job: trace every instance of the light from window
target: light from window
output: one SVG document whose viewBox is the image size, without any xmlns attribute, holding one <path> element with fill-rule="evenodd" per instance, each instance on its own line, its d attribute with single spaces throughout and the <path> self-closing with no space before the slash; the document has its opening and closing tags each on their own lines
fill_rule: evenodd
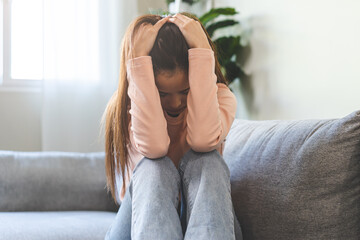
<svg viewBox="0 0 360 240">
<path fill-rule="evenodd" d="M 12 0 L 11 15 L 11 79 L 20 79 L 41 80 L 43 77 L 43 0 Z"/>
<path fill-rule="evenodd" d="M 44 79 L 51 79 L 63 81 L 76 81 L 95 82 L 99 80 L 99 25 L 99 0 L 54 0 L 50 1 L 44 1 Z"/>
</svg>

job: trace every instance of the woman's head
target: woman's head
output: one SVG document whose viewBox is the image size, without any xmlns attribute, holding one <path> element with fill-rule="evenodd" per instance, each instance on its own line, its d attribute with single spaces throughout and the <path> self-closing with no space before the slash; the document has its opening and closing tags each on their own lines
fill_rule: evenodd
<svg viewBox="0 0 360 240">
<path fill-rule="evenodd" d="M 176 117 L 187 107 L 187 95 L 189 87 L 188 74 L 188 50 L 189 48 L 187 43 L 179 28 L 173 23 L 167 22 L 160 28 L 153 47 L 149 54 L 152 59 L 155 81 L 156 85 L 158 88 L 162 107 L 170 117 Z"/>
<path fill-rule="evenodd" d="M 187 95 L 189 87 L 188 74 L 188 45 L 183 35 L 177 25 L 167 21 L 160 29 L 157 36 L 153 47 L 149 54 L 152 59 L 155 81 L 156 85 L 158 88 L 162 107 L 170 117 L 176 117 L 187 107 Z"/>
<path fill-rule="evenodd" d="M 149 55 L 151 56 L 153 65 L 154 73 L 155 76 L 164 71 L 167 72 L 172 72 L 178 69 L 183 71 L 188 72 L 188 46 L 185 39 L 180 30 L 175 24 L 170 22 L 166 22 L 160 29 L 157 36 L 153 47 Z"/>
<path fill-rule="evenodd" d="M 171 72 L 177 70 L 188 72 L 188 51 L 189 47 L 183 35 L 177 25 L 171 22 L 166 22 L 159 30 L 152 49 L 149 55 L 152 59 L 153 67 L 155 76 L 162 71 Z M 149 24 L 154 25 L 163 18 L 162 16 L 149 14 L 138 17 L 130 24 L 126 32 L 122 45 L 122 55 L 124 58 L 124 65 L 126 64 L 127 60 L 134 57 L 131 54 L 131 39 L 133 39 L 142 24 Z M 220 66 L 217 59 L 217 54 L 215 46 L 212 42 L 210 37 L 202 24 L 200 24 L 208 40 L 211 47 L 215 54 L 215 72 L 218 76 L 217 70 L 220 70 Z M 185 12 L 181 14 L 200 22 L 198 18 L 191 14 Z M 219 71 L 218 82 L 228 83 Z"/>
<path fill-rule="evenodd" d="M 125 166 L 129 172 L 128 151 L 127 147 L 130 142 L 128 128 L 130 120 L 130 115 L 128 111 L 130 107 L 130 100 L 127 94 L 128 84 L 126 65 L 127 61 L 132 58 L 131 45 L 133 38 L 142 24 L 155 24 L 163 17 L 156 15 L 148 14 L 136 18 L 129 26 L 124 36 L 121 47 L 119 83 L 118 88 L 110 100 L 105 111 L 102 122 L 106 121 L 105 126 L 105 148 L 106 156 L 105 163 L 107 179 L 107 186 L 115 200 L 115 171 L 119 172 L 121 170 L 123 178 L 123 190 L 126 188 L 125 183 Z M 171 116 L 176 117 L 187 105 L 187 94 L 189 91 L 189 87 L 188 70 L 189 72 L 188 51 L 189 47 L 183 35 L 177 25 L 167 21 L 159 30 L 153 46 L 149 54 L 152 60 L 155 83 L 158 88 L 162 107 Z M 217 57 L 216 49 L 204 27 L 201 25 L 214 52 L 215 60 L 215 67 L 214 71 L 217 76 L 217 83 L 228 83 L 221 72 Z M 195 16 L 186 13 L 181 14 L 199 21 Z"/>
</svg>

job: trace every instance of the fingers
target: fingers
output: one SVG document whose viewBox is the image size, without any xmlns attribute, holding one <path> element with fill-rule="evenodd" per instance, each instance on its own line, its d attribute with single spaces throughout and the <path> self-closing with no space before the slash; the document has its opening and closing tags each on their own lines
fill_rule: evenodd
<svg viewBox="0 0 360 240">
<path fill-rule="evenodd" d="M 191 21 L 192 19 L 186 16 L 179 13 L 178 13 L 173 16 L 179 19 L 184 23 L 187 23 Z"/>
<path fill-rule="evenodd" d="M 158 31 L 163 25 L 164 24 L 165 24 L 170 17 L 171 16 L 168 16 L 164 18 L 155 23 L 155 24 L 154 26 L 156 31 Z"/>
<path fill-rule="evenodd" d="M 169 20 L 169 21 L 174 23 L 179 27 L 185 27 L 183 26 L 191 22 L 192 21 L 194 20 L 186 16 L 179 13 L 178 13 L 176 14 L 172 17 Z"/>
<path fill-rule="evenodd" d="M 185 23 L 181 20 L 179 18 L 173 17 L 169 19 L 169 21 L 175 24 L 179 27 L 182 27 Z"/>
</svg>

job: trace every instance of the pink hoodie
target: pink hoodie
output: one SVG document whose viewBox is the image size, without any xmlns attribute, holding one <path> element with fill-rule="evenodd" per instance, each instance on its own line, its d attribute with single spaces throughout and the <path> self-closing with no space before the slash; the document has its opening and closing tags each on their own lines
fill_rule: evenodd
<svg viewBox="0 0 360 240">
<path fill-rule="evenodd" d="M 131 170 L 130 175 L 130 179 L 126 178 L 127 187 L 136 164 L 144 157 L 151 158 L 159 158 L 166 155 L 172 160 L 176 167 L 178 167 L 182 156 L 191 148 L 195 151 L 200 152 L 207 152 L 217 149 L 222 156 L 225 140 L 235 117 L 237 101 L 234 95 L 226 85 L 222 83 L 216 83 L 214 52 L 210 49 L 196 48 L 188 49 L 189 61 L 189 81 L 190 89 L 187 98 L 187 108 L 176 118 L 170 116 L 162 109 L 159 92 L 155 84 L 155 80 L 153 71 L 152 60 L 150 56 L 143 56 L 128 60 L 127 65 L 128 82 L 129 82 L 128 94 L 131 100 L 131 107 L 129 111 L 131 118 L 129 130 L 131 144 L 128 145 L 130 166 Z M 116 186 L 119 194 L 122 185 L 121 176 L 117 176 Z M 124 195 L 121 195 L 119 200 L 123 201 Z"/>
</svg>

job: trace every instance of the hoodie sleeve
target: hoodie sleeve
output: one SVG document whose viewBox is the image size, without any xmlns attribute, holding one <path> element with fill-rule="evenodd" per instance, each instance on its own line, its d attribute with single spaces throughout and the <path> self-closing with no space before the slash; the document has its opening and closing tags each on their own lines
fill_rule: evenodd
<svg viewBox="0 0 360 240">
<path fill-rule="evenodd" d="M 214 53 L 211 49 L 194 48 L 188 50 L 189 54 L 189 81 L 190 89 L 187 101 L 188 106 L 187 125 L 187 134 L 186 139 L 189 145 L 194 151 L 203 152 L 208 152 L 218 148 L 225 139 L 235 118 L 237 102 L 235 96 L 225 84 L 221 83 L 217 83 L 217 77 L 215 73 L 215 64 Z"/>
<path fill-rule="evenodd" d="M 167 123 L 162 108 L 159 93 L 155 83 L 154 75 L 153 71 L 152 60 L 150 56 L 143 56 L 127 60 L 127 77 L 129 85 L 128 88 L 128 95 L 131 101 L 131 107 L 129 111 L 131 117 L 130 124 L 130 135 L 131 143 L 136 150 L 144 156 L 150 158 L 158 158 L 166 155 L 168 151 L 170 140 L 167 130 Z"/>
</svg>

